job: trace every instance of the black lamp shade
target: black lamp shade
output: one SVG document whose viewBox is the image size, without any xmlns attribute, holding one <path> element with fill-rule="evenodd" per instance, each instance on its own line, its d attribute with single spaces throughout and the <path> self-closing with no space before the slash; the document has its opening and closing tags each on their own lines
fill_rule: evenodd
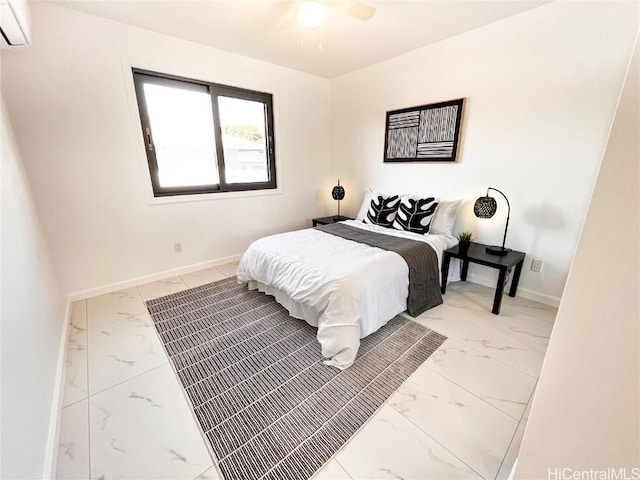
<svg viewBox="0 0 640 480">
<path fill-rule="evenodd" d="M 339 185 L 333 187 L 332 192 L 332 198 L 335 200 L 340 200 L 344 199 L 345 195 L 345 191 L 343 187 Z"/>
<path fill-rule="evenodd" d="M 474 213 L 476 217 L 481 218 L 491 218 L 496 213 L 497 209 L 497 204 L 496 200 L 492 197 L 488 196 L 484 196 L 477 199 L 474 205 Z"/>
</svg>

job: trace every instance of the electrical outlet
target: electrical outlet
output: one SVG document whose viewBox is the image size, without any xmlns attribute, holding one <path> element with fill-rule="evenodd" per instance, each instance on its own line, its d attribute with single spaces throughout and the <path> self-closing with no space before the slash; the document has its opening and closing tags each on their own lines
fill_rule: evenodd
<svg viewBox="0 0 640 480">
<path fill-rule="evenodd" d="M 531 270 L 535 272 L 541 272 L 543 268 L 543 261 L 540 259 L 534 258 L 532 261 L 531 266 Z"/>
<path fill-rule="evenodd" d="M 175 243 L 174 244 L 174 253 L 181 253 L 182 251 L 182 247 L 181 242 L 177 242 Z"/>
</svg>

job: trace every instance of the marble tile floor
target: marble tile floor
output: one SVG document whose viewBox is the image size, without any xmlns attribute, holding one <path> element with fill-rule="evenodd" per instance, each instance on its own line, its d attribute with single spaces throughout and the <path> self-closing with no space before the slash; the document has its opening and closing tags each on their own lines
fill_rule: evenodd
<svg viewBox="0 0 640 480">
<path fill-rule="evenodd" d="M 521 298 L 504 297 L 500 317 L 490 313 L 494 290 L 473 283 L 451 283 L 443 303 L 414 320 L 449 337 L 447 341 L 421 366 L 340 451 L 315 475 L 314 480 L 365 479 L 506 479 L 516 458 L 528 417 L 528 412 L 556 314 L 555 308 Z M 66 378 L 57 463 L 57 479 L 211 479 L 221 479 L 213 455 L 196 422 L 149 317 L 143 301 L 234 275 L 236 264 L 227 264 L 75 302 L 72 306 L 68 344 Z"/>
</svg>

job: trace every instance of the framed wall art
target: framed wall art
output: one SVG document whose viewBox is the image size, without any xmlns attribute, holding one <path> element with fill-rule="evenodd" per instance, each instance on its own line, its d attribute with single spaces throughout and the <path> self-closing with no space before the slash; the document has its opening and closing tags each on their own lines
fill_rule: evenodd
<svg viewBox="0 0 640 480">
<path fill-rule="evenodd" d="M 386 120 L 384 162 L 455 162 L 457 153 L 464 98 L 455 100 L 386 112 Z"/>
</svg>

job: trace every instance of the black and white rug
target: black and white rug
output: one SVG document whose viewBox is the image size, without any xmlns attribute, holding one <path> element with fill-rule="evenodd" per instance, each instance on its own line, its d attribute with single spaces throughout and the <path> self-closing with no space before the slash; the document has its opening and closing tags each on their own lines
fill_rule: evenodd
<svg viewBox="0 0 640 480">
<path fill-rule="evenodd" d="M 147 307 L 181 382 L 187 393 L 197 418 L 217 457 L 221 470 L 226 480 L 259 479 L 308 479 L 337 452 L 418 366 L 428 358 L 447 338 L 399 315 L 375 333 L 362 340 L 356 363 L 343 372 L 324 365 L 315 329 L 302 321 L 294 319 L 273 298 L 238 284 L 235 277 L 226 279 L 147 302 Z"/>
</svg>

